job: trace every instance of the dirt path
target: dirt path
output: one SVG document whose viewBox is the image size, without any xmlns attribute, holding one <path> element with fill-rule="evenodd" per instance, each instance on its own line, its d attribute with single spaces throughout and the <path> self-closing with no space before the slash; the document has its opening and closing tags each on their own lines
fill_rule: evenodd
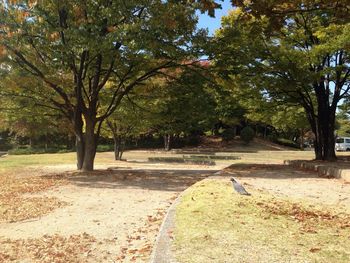
<svg viewBox="0 0 350 263">
<path fill-rule="evenodd" d="M 194 183 L 212 174 L 214 171 L 203 170 L 200 166 L 188 166 L 185 171 L 178 166 L 172 167 L 168 165 L 167 169 L 158 170 L 149 168 L 142 171 L 139 166 L 134 169 L 113 169 L 97 171 L 91 174 L 74 174 L 67 176 L 68 184 L 37 194 L 26 195 L 30 197 L 56 198 L 69 204 L 41 217 L 18 222 L 0 224 L 0 260 L 2 251 L 4 263 L 13 259 L 19 260 L 16 262 L 147 262 L 160 225 L 167 209 L 175 199 L 179 193 Z M 39 243 L 43 245 L 42 249 L 33 254 L 31 248 Z M 57 255 L 58 250 L 65 254 L 61 261 Z M 73 238 L 72 246 L 62 248 L 63 244 L 67 244 Z M 77 243 L 81 245 L 80 252 L 75 254 Z M 58 170 L 57 166 L 54 171 Z"/>
</svg>

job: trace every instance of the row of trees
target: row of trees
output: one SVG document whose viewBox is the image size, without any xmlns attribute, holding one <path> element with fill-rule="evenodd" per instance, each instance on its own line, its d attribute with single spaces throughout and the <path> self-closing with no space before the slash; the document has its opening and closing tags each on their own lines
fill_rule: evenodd
<svg viewBox="0 0 350 263">
<path fill-rule="evenodd" d="M 116 158 L 120 160 L 125 137 L 151 131 L 164 135 L 165 146 L 169 149 L 170 137 L 175 134 L 189 135 L 209 130 L 216 124 L 223 124 L 228 127 L 243 123 L 253 122 L 265 127 L 265 136 L 270 127 L 282 130 L 299 130 L 301 135 L 310 127 L 315 135 L 315 153 L 317 159 L 335 160 L 334 143 L 335 117 L 338 105 L 349 94 L 349 1 L 333 2 L 317 0 L 283 1 L 232 1 L 234 9 L 222 21 L 222 26 L 212 38 L 208 37 L 206 31 L 197 28 L 197 9 L 212 16 L 221 1 L 205 0 L 173 1 L 152 0 L 110 1 L 106 0 L 90 1 L 83 0 L 65 1 L 46 0 L 40 1 L 7 1 L 0 4 L 0 95 L 4 127 L 27 136 L 43 127 L 40 131 L 44 135 L 54 131 L 75 135 L 77 155 L 77 169 L 92 170 L 99 136 L 111 134 L 115 141 Z M 210 62 L 201 63 L 202 56 L 208 56 Z"/>
</svg>

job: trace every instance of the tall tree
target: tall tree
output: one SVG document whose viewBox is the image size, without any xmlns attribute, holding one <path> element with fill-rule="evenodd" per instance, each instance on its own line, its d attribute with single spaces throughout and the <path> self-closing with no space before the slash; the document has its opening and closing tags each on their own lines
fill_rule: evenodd
<svg viewBox="0 0 350 263">
<path fill-rule="evenodd" d="M 192 67 L 173 72 L 166 72 L 168 76 L 161 78 L 158 84 L 159 86 L 154 92 L 156 93 L 155 106 L 157 110 L 153 116 L 153 126 L 164 138 L 164 145 L 165 150 L 170 150 L 171 146 L 171 138 L 175 135 L 190 135 L 210 129 L 215 121 L 215 103 L 214 99 L 210 93 L 208 87 L 208 78 L 204 76 L 204 72 L 207 72 L 206 65 L 199 64 Z"/>
<path fill-rule="evenodd" d="M 329 160 L 336 160 L 334 145 L 335 116 L 338 103 L 349 94 L 350 86 L 350 48 L 349 44 L 350 38 L 350 17 L 348 1 L 303 1 L 232 1 L 241 8 L 236 8 L 230 15 L 223 20 L 223 29 L 218 33 L 216 45 L 223 47 L 217 56 L 219 63 L 233 65 L 229 74 L 236 74 L 241 73 L 246 76 L 246 84 L 266 92 L 270 96 L 282 102 L 296 103 L 304 107 L 309 123 L 315 135 L 315 151 L 316 159 Z"/>
<path fill-rule="evenodd" d="M 179 61 L 187 60 L 193 50 L 200 51 L 197 40 L 205 36 L 205 31 L 196 31 L 197 18 L 195 14 L 196 3 L 186 5 L 178 1 L 146 0 L 139 1 L 77 0 L 45 0 L 41 1 L 8 1 L 0 3 L 0 42 L 1 50 L 5 49 L 7 53 L 7 66 L 0 66 L 6 69 L 20 68 L 23 75 L 37 79 L 44 84 L 43 89 L 37 91 L 41 105 L 56 109 L 72 123 L 76 137 L 77 159 L 77 169 L 92 170 L 102 123 L 117 109 L 123 97 L 136 87 L 151 78 L 161 73 L 164 68 L 175 67 Z M 109 104 L 105 107 L 101 107 L 101 96 Z"/>
</svg>

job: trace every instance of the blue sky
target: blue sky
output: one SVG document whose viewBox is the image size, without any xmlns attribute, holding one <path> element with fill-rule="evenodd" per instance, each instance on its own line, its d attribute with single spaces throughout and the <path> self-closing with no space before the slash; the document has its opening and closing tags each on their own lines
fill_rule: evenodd
<svg viewBox="0 0 350 263">
<path fill-rule="evenodd" d="M 226 15 L 231 8 L 232 10 L 232 6 L 230 0 L 224 0 L 222 4 L 221 2 L 222 8 L 223 9 L 217 9 L 215 12 L 215 18 L 212 18 L 207 15 L 208 14 L 200 14 L 199 16 L 199 20 L 198 27 L 203 28 L 208 28 L 210 36 L 211 35 L 213 35 L 216 29 L 220 28 L 221 21 L 221 17 Z"/>
</svg>

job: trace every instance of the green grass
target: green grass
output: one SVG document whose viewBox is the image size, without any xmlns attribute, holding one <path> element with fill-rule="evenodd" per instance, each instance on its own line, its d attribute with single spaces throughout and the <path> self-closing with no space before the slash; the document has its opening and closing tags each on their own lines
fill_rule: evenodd
<svg viewBox="0 0 350 263">
<path fill-rule="evenodd" d="M 255 192 L 249 197 L 239 195 L 233 192 L 230 182 L 221 180 L 206 180 L 196 184 L 186 192 L 176 210 L 175 249 L 176 257 L 180 263 L 221 262 L 323 262 L 350 262 L 350 236 L 349 232 L 350 220 L 349 215 L 332 215 L 337 211 L 329 211 L 325 208 L 315 207 L 306 204 L 294 203 L 289 200 L 278 200 L 263 192 Z"/>
<path fill-rule="evenodd" d="M 10 155 L 0 158 L 0 171 L 4 171 L 22 168 L 29 166 L 42 166 L 46 165 L 67 164 L 74 164 L 76 156 L 75 153 L 62 153 L 60 154 L 43 154 L 21 155 Z"/>
</svg>

